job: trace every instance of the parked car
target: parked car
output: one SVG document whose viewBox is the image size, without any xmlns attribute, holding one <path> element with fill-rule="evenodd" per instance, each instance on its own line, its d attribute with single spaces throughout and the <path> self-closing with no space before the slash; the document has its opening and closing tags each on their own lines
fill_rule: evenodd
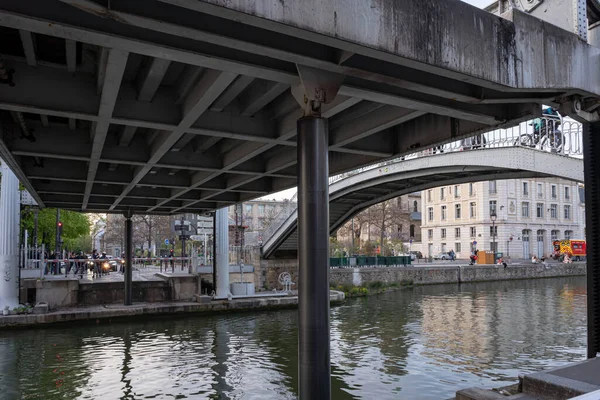
<svg viewBox="0 0 600 400">
<path fill-rule="evenodd" d="M 416 258 L 421 259 L 423 258 L 423 256 L 421 252 L 419 251 L 410 251 L 410 254 L 415 256 Z"/>
<path fill-rule="evenodd" d="M 436 260 L 450 260 L 451 258 L 448 252 L 442 252 L 440 253 L 439 253 L 433 257 Z"/>
</svg>

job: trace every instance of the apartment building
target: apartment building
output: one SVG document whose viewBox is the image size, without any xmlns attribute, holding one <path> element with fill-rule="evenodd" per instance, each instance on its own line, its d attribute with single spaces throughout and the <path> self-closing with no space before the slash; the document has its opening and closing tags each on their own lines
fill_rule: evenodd
<svg viewBox="0 0 600 400">
<path fill-rule="evenodd" d="M 552 251 L 552 241 L 560 239 L 585 238 L 585 208 L 583 187 L 574 182 L 556 178 L 516 179 L 487 181 L 439 187 L 422 192 L 423 215 L 421 227 L 422 231 L 422 248 L 425 255 L 435 255 L 452 249 L 462 258 L 466 258 L 473 249 L 482 250 L 495 250 L 513 258 L 529 258 L 533 255 L 548 256 Z M 497 214 L 494 223 L 490 215 Z"/>
</svg>

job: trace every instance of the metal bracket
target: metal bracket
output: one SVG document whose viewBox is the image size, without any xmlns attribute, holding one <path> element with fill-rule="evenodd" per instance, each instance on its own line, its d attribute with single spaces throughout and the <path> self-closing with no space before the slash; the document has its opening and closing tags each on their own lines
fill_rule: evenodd
<svg viewBox="0 0 600 400">
<path fill-rule="evenodd" d="M 334 100 L 345 77 L 344 75 L 296 64 L 301 82 L 301 86 L 292 88 L 292 93 L 298 102 L 304 110 L 305 116 L 320 116 L 321 110 L 321 104 L 328 104 Z"/>
<path fill-rule="evenodd" d="M 600 121 L 600 114 L 598 113 L 598 109 L 591 110 L 589 111 L 585 111 L 584 104 L 589 104 L 589 102 L 585 102 L 578 96 L 574 96 L 560 104 L 559 110 L 562 115 L 566 115 L 581 123 L 587 123 Z"/>
</svg>

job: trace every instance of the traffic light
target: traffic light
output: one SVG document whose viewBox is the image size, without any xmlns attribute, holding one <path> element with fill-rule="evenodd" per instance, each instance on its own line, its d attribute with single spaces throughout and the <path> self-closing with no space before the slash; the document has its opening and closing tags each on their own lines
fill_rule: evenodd
<svg viewBox="0 0 600 400">
<path fill-rule="evenodd" d="M 63 234 L 62 233 L 63 223 L 59 221 L 57 225 L 58 232 L 59 236 Z"/>
</svg>

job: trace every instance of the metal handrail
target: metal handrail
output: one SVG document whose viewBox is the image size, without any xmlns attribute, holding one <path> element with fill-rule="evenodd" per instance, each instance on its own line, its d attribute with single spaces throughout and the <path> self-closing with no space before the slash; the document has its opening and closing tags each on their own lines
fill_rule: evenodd
<svg viewBox="0 0 600 400">
<path fill-rule="evenodd" d="M 506 129 L 498 129 L 417 152 L 393 159 L 359 168 L 348 172 L 330 177 L 328 181 L 330 185 L 334 183 L 366 171 L 378 168 L 401 161 L 431 156 L 444 153 L 479 150 L 492 148 L 523 147 L 564 156 L 582 158 L 583 154 L 582 136 L 583 132 L 581 124 L 573 120 L 554 117 L 542 117 L 537 119 L 523 122 L 516 126 Z M 276 232 L 297 209 L 297 192 L 289 202 L 263 232 L 263 243 L 269 241 Z M 540 128 L 536 131 L 534 127 L 535 122 Z"/>
</svg>

